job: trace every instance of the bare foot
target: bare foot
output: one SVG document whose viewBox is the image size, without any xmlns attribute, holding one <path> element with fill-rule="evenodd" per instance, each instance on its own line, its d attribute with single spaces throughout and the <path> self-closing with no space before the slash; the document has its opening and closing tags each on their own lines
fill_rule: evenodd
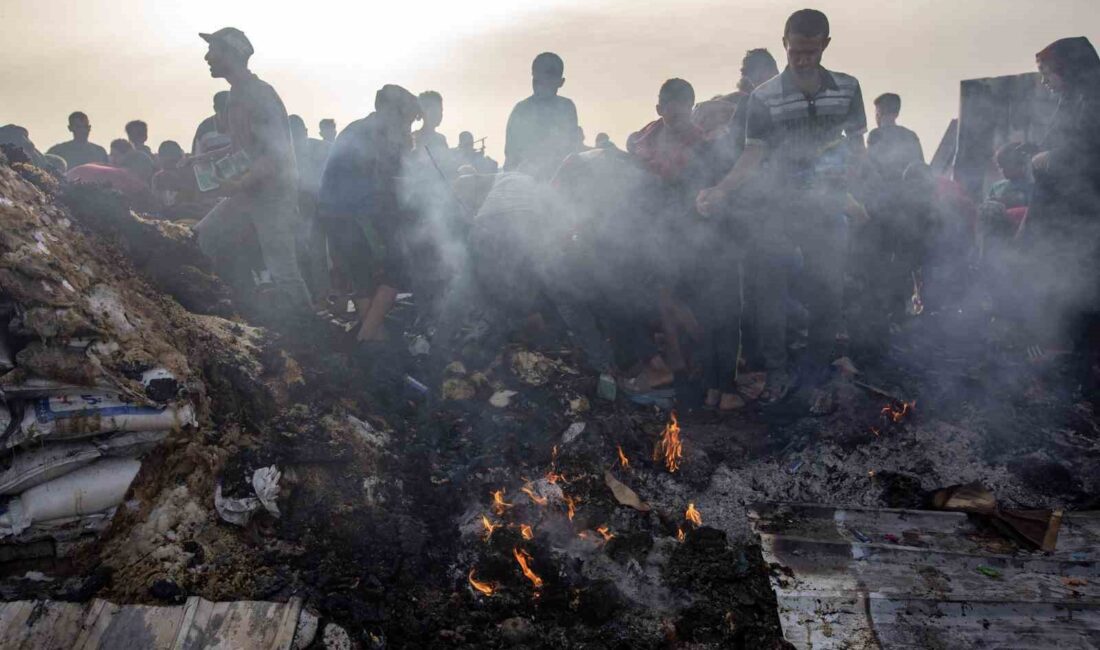
<svg viewBox="0 0 1100 650">
<path fill-rule="evenodd" d="M 709 408 L 712 408 L 718 406 L 722 395 L 717 389 L 708 389 L 705 396 L 704 405 Z"/>
</svg>

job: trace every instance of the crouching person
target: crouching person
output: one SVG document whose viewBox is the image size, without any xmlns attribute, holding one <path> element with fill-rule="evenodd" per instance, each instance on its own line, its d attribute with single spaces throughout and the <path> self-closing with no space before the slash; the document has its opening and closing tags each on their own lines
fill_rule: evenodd
<svg viewBox="0 0 1100 650">
<path fill-rule="evenodd" d="M 399 289 L 406 288 L 407 274 L 404 267 L 406 219 L 398 199 L 398 180 L 402 167 L 402 160 L 412 149 L 411 126 L 420 113 L 417 97 L 400 86 L 386 85 L 375 94 L 375 112 L 348 125 L 336 139 L 323 174 L 319 199 L 319 218 L 326 233 L 334 265 L 347 291 L 351 293 L 357 309 L 360 324 L 356 337 L 359 342 L 384 340 L 383 320 L 394 304 Z"/>
<path fill-rule="evenodd" d="M 213 77 L 226 79 L 231 87 L 228 103 L 230 145 L 192 159 L 192 164 L 217 162 L 234 159 L 245 171 L 218 181 L 217 191 L 225 197 L 195 228 L 201 250 L 211 258 L 219 274 L 241 292 L 252 289 L 252 273 L 258 265 L 269 273 L 276 298 L 265 306 L 286 305 L 296 311 L 305 312 L 310 307 L 310 296 L 299 271 L 296 253 L 296 231 L 299 218 L 297 199 L 298 178 L 287 113 L 277 91 L 248 70 L 248 61 L 254 50 L 243 33 L 235 28 L 224 28 L 213 33 L 199 35 L 210 45 L 206 57 Z M 242 253 L 251 243 L 253 252 L 258 246 L 261 262 L 247 259 Z"/>
</svg>

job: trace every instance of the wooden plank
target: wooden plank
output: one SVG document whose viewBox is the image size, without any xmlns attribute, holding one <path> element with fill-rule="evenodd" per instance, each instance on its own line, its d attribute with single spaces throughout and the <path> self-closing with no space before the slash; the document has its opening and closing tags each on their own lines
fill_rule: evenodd
<svg viewBox="0 0 1100 650">
<path fill-rule="evenodd" d="M 984 526 L 966 513 L 896 509 L 838 508 L 808 504 L 762 504 L 753 507 L 749 514 L 756 531 L 778 535 L 834 541 L 859 542 L 854 530 L 876 542 L 889 543 L 890 536 L 906 545 L 943 551 L 975 554 L 1009 554 L 1019 549 L 991 526 Z M 1076 512 L 1064 514 L 1054 558 L 1100 560 L 1100 512 Z"/>
<path fill-rule="evenodd" d="M 288 603 L 248 601 L 217 603 L 200 601 L 186 631 L 181 629 L 183 644 L 176 646 L 183 650 L 218 649 L 248 650 L 290 649 L 301 606 L 300 600 L 295 599 Z"/>
<path fill-rule="evenodd" d="M 887 598 L 870 595 L 850 597 L 781 598 L 779 612 L 786 638 L 798 647 L 827 648 L 911 648 L 952 650 L 965 647 L 1058 649 L 1095 648 L 1100 628 L 1100 609 L 1073 609 L 1058 605 L 1042 605 L 971 602 L 965 603 L 948 603 Z"/>
<path fill-rule="evenodd" d="M 111 619 L 110 624 L 98 638 L 98 648 L 105 650 L 116 648 L 138 648 L 154 650 L 170 650 L 176 639 L 185 614 L 185 607 L 165 607 L 134 605 L 128 605 L 120 608 Z"/>
<path fill-rule="evenodd" d="M 110 626 L 114 616 L 121 607 L 103 599 L 94 599 L 91 604 L 85 617 L 82 628 L 73 645 L 73 650 L 96 650 L 101 647 L 101 639 L 104 633 Z"/>
<path fill-rule="evenodd" d="M 778 567 L 771 575 L 785 637 L 797 648 L 858 650 L 884 647 L 944 650 L 967 647 L 1055 649 L 1100 648 L 1100 567 L 1092 559 L 1100 546 L 1100 513 L 1070 513 L 1064 517 L 1056 553 L 1022 552 L 1000 554 L 981 523 L 961 513 L 884 510 L 784 504 L 759 506 L 749 514 L 762 543 L 764 560 Z M 977 570 L 982 566 L 999 573 L 993 578 Z"/>
<path fill-rule="evenodd" d="M 16 650 L 70 650 L 73 640 L 79 632 L 84 615 L 84 607 L 78 604 L 53 601 L 16 601 L 12 603 L 5 603 L 0 613 L 0 648 Z"/>
<path fill-rule="evenodd" d="M 1072 598 L 1074 602 L 1100 605 L 1100 569 L 1092 562 L 1076 562 L 1042 559 L 1023 559 L 936 552 L 890 545 L 820 542 L 761 535 L 765 561 L 781 565 L 794 574 L 793 578 L 780 577 L 780 588 L 789 591 L 834 592 L 839 591 L 872 591 L 900 597 L 907 596 L 948 600 L 978 600 L 1020 602 L 1052 602 Z M 979 571 L 979 567 L 987 567 L 999 573 L 1000 577 L 992 578 Z M 1067 585 L 1064 579 L 1083 580 L 1083 584 Z"/>
</svg>

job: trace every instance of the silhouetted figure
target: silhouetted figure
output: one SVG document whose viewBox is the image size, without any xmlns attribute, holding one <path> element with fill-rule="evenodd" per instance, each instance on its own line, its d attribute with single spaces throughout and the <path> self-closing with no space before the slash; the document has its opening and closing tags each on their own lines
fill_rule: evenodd
<svg viewBox="0 0 1100 650">
<path fill-rule="evenodd" d="M 398 289 L 406 287 L 408 280 L 404 251 L 406 216 L 398 198 L 398 178 L 401 173 L 403 159 L 412 150 L 411 125 L 419 117 L 420 106 L 416 97 L 400 86 L 386 85 L 375 96 L 375 111 L 366 117 L 351 123 L 338 136 L 324 171 L 320 195 L 319 216 L 327 233 L 330 254 L 356 304 L 360 325 L 357 335 L 358 341 L 375 341 L 384 339 L 383 320 L 395 302 Z"/>
<path fill-rule="evenodd" d="M 779 74 L 776 61 L 766 48 L 748 50 L 742 60 L 737 90 L 732 93 L 699 103 L 693 113 L 693 121 L 712 139 L 716 141 L 716 161 L 723 173 L 730 170 L 744 148 L 748 98 L 757 86 Z"/>
<path fill-rule="evenodd" d="M 125 131 L 128 139 L 133 146 L 135 150 L 143 152 L 153 158 L 153 153 L 146 143 L 148 139 L 148 125 L 143 121 L 139 120 L 135 120 L 125 124 Z"/>
<path fill-rule="evenodd" d="M 318 303 L 316 307 L 321 310 L 327 307 L 322 302 L 329 295 L 330 285 L 324 232 L 317 220 L 317 206 L 322 177 L 327 157 L 323 141 L 309 138 L 305 121 L 298 115 L 289 115 L 289 122 L 299 174 L 299 209 L 302 219 L 302 231 L 299 243 L 299 259 L 304 277 L 311 294 Z"/>
<path fill-rule="evenodd" d="M 191 181 L 182 172 L 188 171 L 179 168 L 185 157 L 185 153 L 182 148 L 177 142 L 170 140 L 161 142 L 157 152 L 157 158 L 161 168 L 152 178 L 152 188 L 154 195 L 164 208 L 173 208 L 181 197 L 181 181 Z"/>
<path fill-rule="evenodd" d="M 88 163 L 71 168 L 65 175 L 71 181 L 99 185 L 107 185 L 133 199 L 147 199 L 149 188 L 135 171 L 135 152 L 129 141 L 122 139 L 116 139 L 110 143 L 109 161 L 105 164 L 97 163 Z M 139 207 L 149 207 L 143 204 Z"/>
<path fill-rule="evenodd" d="M 459 169 L 465 166 L 472 167 L 475 172 L 482 174 L 496 174 L 500 166 L 495 160 L 485 155 L 483 151 L 475 148 L 475 142 L 473 134 L 468 131 L 464 131 L 459 134 L 458 145 L 453 151 Z"/>
<path fill-rule="evenodd" d="M 228 128 L 228 107 L 229 91 L 220 91 L 213 96 L 213 105 L 215 114 L 204 119 L 197 128 L 192 143 L 191 152 L 196 155 L 229 145 Z"/>
<path fill-rule="evenodd" d="M 413 132 L 413 141 L 414 153 L 426 155 L 425 151 L 430 151 L 435 163 L 440 166 L 443 171 L 448 174 L 454 171 L 446 159 L 449 151 L 449 146 L 445 136 L 437 131 L 443 119 L 443 102 L 442 97 L 438 92 L 429 90 L 421 93 L 418 97 L 423 124 L 420 129 Z"/>
<path fill-rule="evenodd" d="M 134 152 L 129 165 L 133 172 L 139 176 L 147 185 L 151 185 L 152 178 L 158 169 L 158 163 L 146 143 L 148 136 L 148 128 L 146 123 L 139 120 L 129 122 L 125 126 L 125 132 Z"/>
<path fill-rule="evenodd" d="M 754 225 L 754 247 L 761 251 L 755 271 L 766 284 L 755 298 L 759 345 L 769 376 L 760 400 L 770 404 L 785 397 L 796 381 L 787 368 L 787 299 L 790 282 L 790 261 L 796 248 L 801 250 L 804 262 L 803 280 L 809 317 L 808 372 L 819 379 L 826 378 L 839 329 L 847 243 L 847 220 L 845 214 L 849 199 L 844 182 L 851 164 L 864 156 L 865 113 L 859 81 L 849 75 L 828 71 L 820 65 L 823 54 L 830 42 L 828 20 L 822 12 L 808 9 L 792 13 L 785 26 L 783 41 L 789 65 L 781 74 L 756 87 L 748 101 L 745 148 L 731 172 L 716 186 L 699 194 L 697 202 L 702 214 L 716 214 L 725 209 L 732 195 L 764 173 L 770 218 Z M 828 393 L 815 395 L 813 411 L 819 413 L 832 408 Z"/>
<path fill-rule="evenodd" d="M 1091 370 L 1100 360 L 1100 288 L 1096 279 L 1100 274 L 1100 183 L 1100 58 L 1087 37 L 1074 37 L 1057 40 L 1035 56 L 1043 84 L 1059 97 L 1058 109 L 1032 163 L 1035 186 L 1023 234 L 1032 267 L 1028 273 L 1031 293 L 1029 330 L 1038 353 L 1031 358 L 1045 361 L 1060 351 L 1075 350 L 1076 374 L 1088 396 L 1096 394 L 1097 378 Z"/>
<path fill-rule="evenodd" d="M 596 135 L 594 142 L 594 147 L 598 149 L 603 149 L 616 151 L 620 151 L 618 147 L 612 142 L 609 135 L 605 132 L 601 132 Z"/>
<path fill-rule="evenodd" d="M 71 113 L 68 119 L 68 130 L 73 134 L 73 139 L 69 141 L 55 145 L 46 152 L 64 158 L 70 169 L 88 163 L 106 164 L 108 160 L 107 152 L 104 148 L 89 141 L 91 126 L 90 122 L 86 114 L 80 111 Z"/>
<path fill-rule="evenodd" d="M 867 138 L 867 148 L 870 161 L 882 178 L 892 181 L 899 181 L 907 167 L 914 163 L 924 163 L 924 156 L 919 137 L 912 131 L 896 123 L 901 109 L 901 97 L 893 93 L 886 93 L 876 98 L 874 102 L 877 128 L 870 131 Z"/>
<path fill-rule="evenodd" d="M 326 118 L 319 121 L 319 132 L 323 141 L 330 144 L 334 143 L 337 136 L 337 129 L 335 120 L 331 118 Z"/>
<path fill-rule="evenodd" d="M 304 311 L 310 307 L 310 298 L 298 267 L 296 237 L 299 225 L 298 202 L 298 175 L 286 108 L 275 90 L 249 70 L 248 62 L 254 50 L 244 33 L 230 26 L 211 34 L 199 34 L 209 45 L 205 58 L 213 78 L 225 78 L 231 88 L 228 103 L 228 126 L 231 145 L 222 149 L 204 153 L 192 162 L 226 160 L 226 155 L 247 158 L 247 171 L 222 183 L 216 191 L 228 197 L 210 212 L 195 228 L 200 246 L 227 280 L 242 291 L 251 287 L 252 261 L 242 259 L 241 248 L 258 241 L 264 269 L 268 272 L 279 301 L 269 303 Z"/>
<path fill-rule="evenodd" d="M 326 118 L 319 121 L 319 133 L 321 137 L 321 143 L 318 148 L 319 152 L 318 156 L 322 156 L 322 163 L 326 161 L 337 136 L 336 121 L 330 118 Z"/>
<path fill-rule="evenodd" d="M 522 166 L 533 175 L 549 177 L 566 157 L 576 149 L 576 136 L 578 125 L 576 107 L 570 99 L 558 95 L 558 91 L 564 84 L 564 63 L 558 55 L 545 51 L 535 58 L 532 65 L 532 81 L 533 95 L 519 102 L 513 109 L 507 124 L 504 167 L 506 171 L 518 169 Z"/>
<path fill-rule="evenodd" d="M 50 162 L 35 146 L 29 137 L 29 133 L 26 128 L 11 123 L 0 128 L 0 146 L 13 147 L 19 149 L 31 164 L 44 169 L 49 169 L 53 167 Z M 65 169 L 61 169 L 59 173 L 64 173 Z"/>
</svg>

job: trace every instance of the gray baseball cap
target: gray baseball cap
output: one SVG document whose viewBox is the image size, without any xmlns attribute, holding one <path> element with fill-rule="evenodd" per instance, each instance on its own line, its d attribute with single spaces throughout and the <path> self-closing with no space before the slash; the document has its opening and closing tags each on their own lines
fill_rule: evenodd
<svg viewBox="0 0 1100 650">
<path fill-rule="evenodd" d="M 219 42 L 227 46 L 236 51 L 246 58 L 250 57 L 254 53 L 254 49 L 250 41 L 242 31 L 233 27 L 226 27 L 211 33 L 200 33 L 199 36 L 209 43 Z"/>
</svg>

